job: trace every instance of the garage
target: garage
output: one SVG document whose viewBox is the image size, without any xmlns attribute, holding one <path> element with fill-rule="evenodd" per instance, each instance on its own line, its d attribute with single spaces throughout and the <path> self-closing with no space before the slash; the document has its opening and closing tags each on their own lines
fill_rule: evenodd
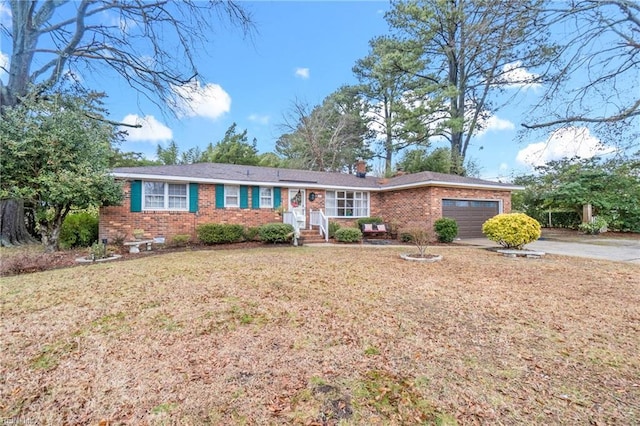
<svg viewBox="0 0 640 426">
<path fill-rule="evenodd" d="M 482 226 L 485 221 L 499 213 L 499 201 L 486 201 L 470 200 L 448 199 L 442 199 L 442 216 L 455 219 L 458 225 L 458 238 L 473 238 L 484 237 L 482 230 Z"/>
</svg>

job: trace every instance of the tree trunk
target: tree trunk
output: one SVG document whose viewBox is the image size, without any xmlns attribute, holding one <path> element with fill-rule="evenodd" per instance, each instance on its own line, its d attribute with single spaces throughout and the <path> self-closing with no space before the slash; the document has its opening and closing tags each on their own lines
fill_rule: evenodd
<svg viewBox="0 0 640 426">
<path fill-rule="evenodd" d="M 35 241 L 28 232 L 25 225 L 24 201 L 17 199 L 2 199 L 0 202 L 0 246 L 11 247 L 9 246 L 33 243 Z"/>
</svg>

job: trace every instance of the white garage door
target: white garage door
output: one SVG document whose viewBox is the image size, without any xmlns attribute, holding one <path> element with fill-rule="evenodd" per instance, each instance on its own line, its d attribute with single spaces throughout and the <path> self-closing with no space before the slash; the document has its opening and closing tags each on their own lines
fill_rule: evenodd
<svg viewBox="0 0 640 426">
<path fill-rule="evenodd" d="M 442 216 L 455 219 L 458 225 L 458 238 L 470 238 L 483 237 L 482 228 L 482 224 L 488 219 L 499 213 L 499 201 L 478 201 L 470 200 L 442 199 Z"/>
</svg>

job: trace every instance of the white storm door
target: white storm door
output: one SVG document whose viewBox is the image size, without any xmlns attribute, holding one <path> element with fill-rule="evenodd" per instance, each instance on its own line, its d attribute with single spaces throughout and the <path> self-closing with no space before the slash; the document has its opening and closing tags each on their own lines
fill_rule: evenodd
<svg viewBox="0 0 640 426">
<path fill-rule="evenodd" d="M 306 229 L 306 193 L 305 189 L 301 189 L 297 190 L 293 189 L 289 189 L 289 210 L 295 213 L 298 223 L 300 229 Z"/>
</svg>

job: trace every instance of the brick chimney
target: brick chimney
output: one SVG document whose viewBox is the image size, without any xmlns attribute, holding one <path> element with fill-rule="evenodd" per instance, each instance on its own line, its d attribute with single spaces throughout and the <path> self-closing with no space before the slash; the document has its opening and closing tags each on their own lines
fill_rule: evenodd
<svg viewBox="0 0 640 426">
<path fill-rule="evenodd" d="M 362 159 L 358 159 L 356 162 L 356 176 L 362 178 L 366 177 L 366 161 Z"/>
</svg>

